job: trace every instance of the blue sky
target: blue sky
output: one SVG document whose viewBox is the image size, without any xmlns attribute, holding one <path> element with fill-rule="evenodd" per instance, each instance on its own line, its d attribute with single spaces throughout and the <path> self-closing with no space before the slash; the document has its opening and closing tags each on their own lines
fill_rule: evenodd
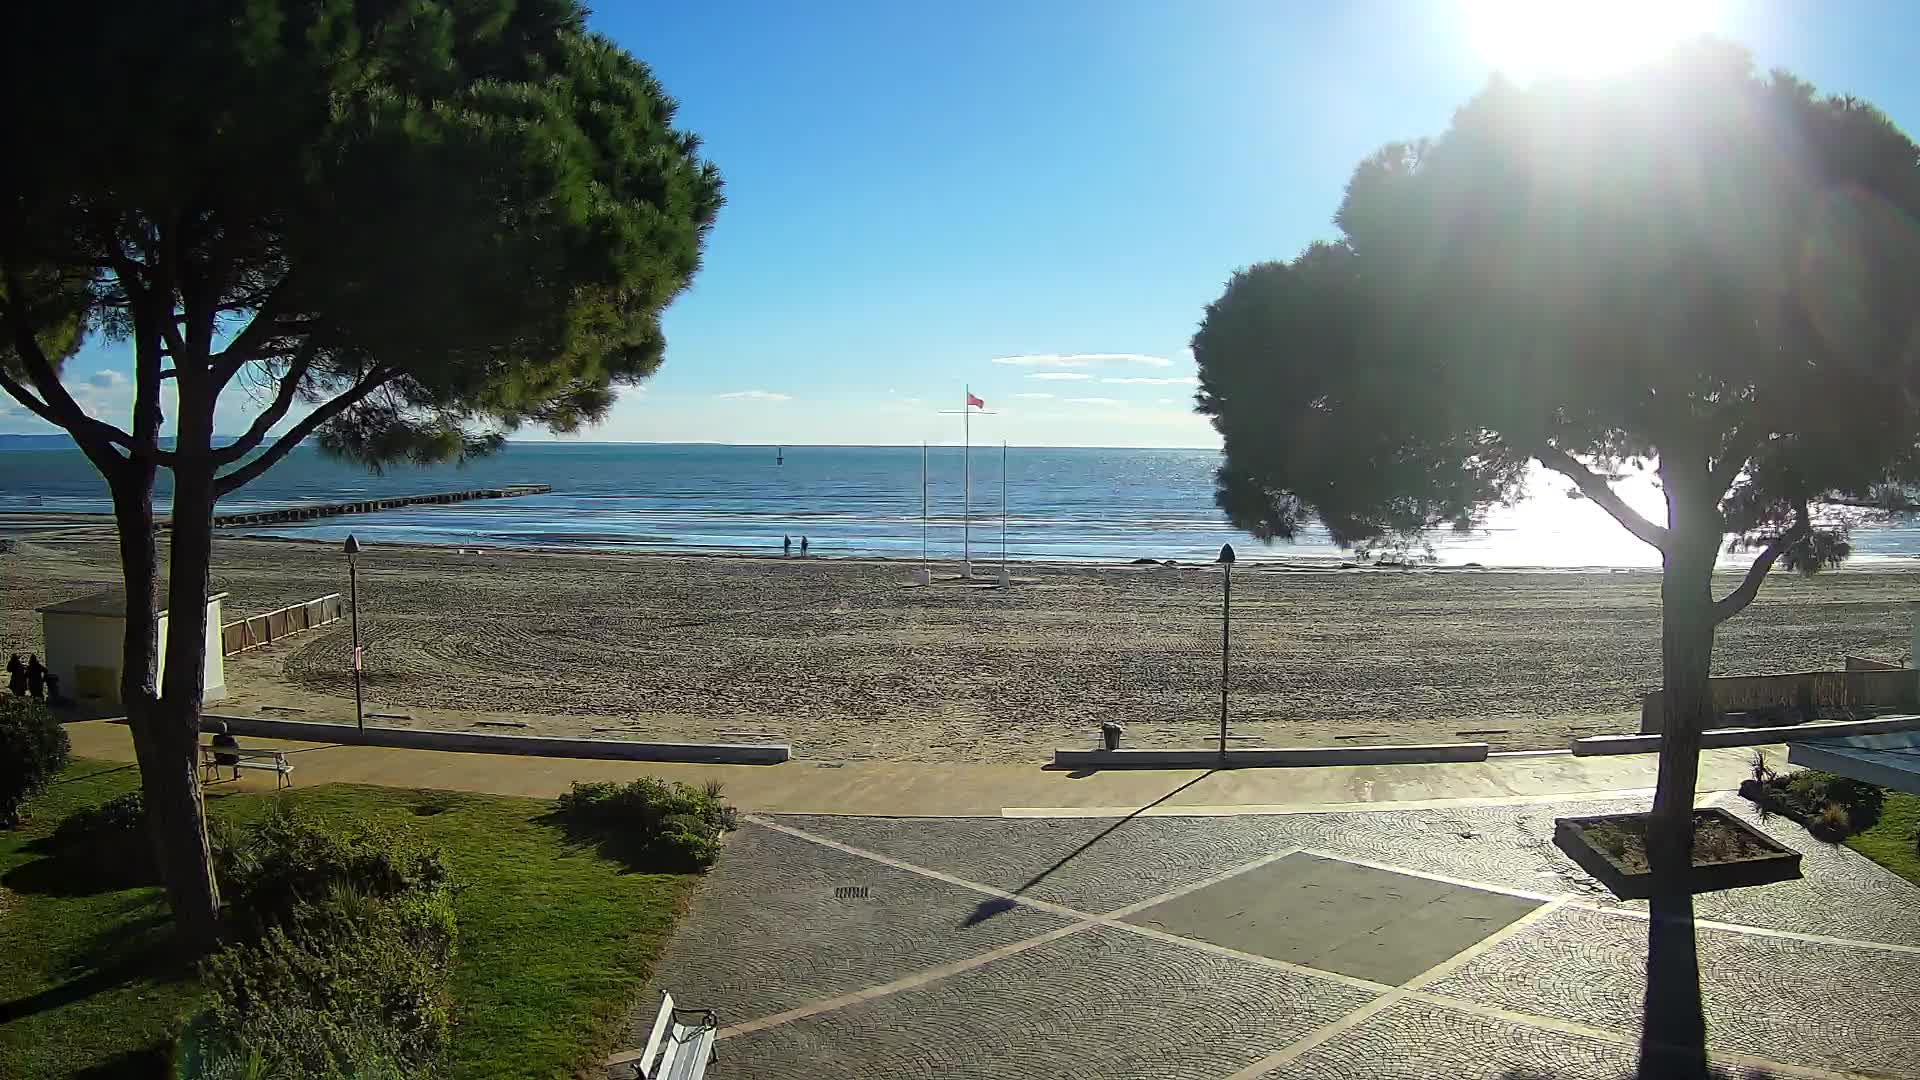
<svg viewBox="0 0 1920 1080">
<path fill-rule="evenodd" d="M 976 439 L 1029 444 L 1217 446 L 1211 427 L 1190 412 L 1192 367 L 1185 345 L 1203 308 L 1237 266 L 1288 255 L 1332 231 L 1329 221 L 1353 164 L 1385 141 L 1436 133 L 1492 70 L 1607 62 L 1640 41 L 1706 28 L 1749 45 L 1762 67 L 1785 66 L 1825 90 L 1872 100 L 1910 130 L 1920 125 L 1920 4 L 1690 1 L 1532 6 L 1456 0 L 1316 4 L 1285 2 L 822 3 L 643 4 L 603 0 L 592 25 L 650 63 L 727 179 L 727 199 L 699 277 L 668 315 L 669 361 L 644 391 L 629 391 L 593 439 L 809 443 L 958 441 L 958 419 L 933 413 L 958 407 L 967 384 L 1000 415 L 975 422 Z M 129 366 L 121 348 L 105 343 L 78 356 L 72 372 L 89 405 L 118 420 Z M 0 430 L 35 430 L 36 420 L 0 410 Z M 222 413 L 226 431 L 245 421 L 249 403 L 238 399 Z"/>
</svg>

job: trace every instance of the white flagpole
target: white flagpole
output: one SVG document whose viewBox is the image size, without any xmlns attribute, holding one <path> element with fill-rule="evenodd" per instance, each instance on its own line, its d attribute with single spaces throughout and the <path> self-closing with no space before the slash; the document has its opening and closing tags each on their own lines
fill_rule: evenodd
<svg viewBox="0 0 1920 1080">
<path fill-rule="evenodd" d="M 969 386 L 964 386 L 965 398 L 963 402 L 963 461 L 964 465 L 963 482 L 963 558 L 962 579 L 972 579 L 970 552 L 970 425 L 972 397 Z"/>
<path fill-rule="evenodd" d="M 1009 584 L 1007 565 L 1008 482 L 1008 444 L 1003 440 L 1003 481 L 1002 550 L 1000 582 L 1003 587 Z"/>
</svg>

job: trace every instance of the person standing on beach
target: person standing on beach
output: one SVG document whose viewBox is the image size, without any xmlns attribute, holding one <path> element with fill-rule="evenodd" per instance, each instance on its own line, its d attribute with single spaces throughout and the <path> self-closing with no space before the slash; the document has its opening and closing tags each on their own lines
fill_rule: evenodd
<svg viewBox="0 0 1920 1080">
<path fill-rule="evenodd" d="M 792 549 L 792 539 L 790 535 L 783 535 L 783 552 L 790 556 Z"/>
<path fill-rule="evenodd" d="M 26 695 L 28 691 L 28 686 L 25 666 L 16 652 L 12 654 L 7 666 L 7 670 L 9 678 L 9 692 L 16 697 L 21 697 Z"/>
<path fill-rule="evenodd" d="M 35 700 L 43 700 L 45 695 L 45 679 L 48 671 L 36 654 L 30 654 L 26 670 L 29 695 Z"/>
<path fill-rule="evenodd" d="M 807 537 L 803 535 L 801 538 L 800 544 L 801 552 L 804 557 L 807 554 L 809 546 L 809 541 Z"/>
</svg>

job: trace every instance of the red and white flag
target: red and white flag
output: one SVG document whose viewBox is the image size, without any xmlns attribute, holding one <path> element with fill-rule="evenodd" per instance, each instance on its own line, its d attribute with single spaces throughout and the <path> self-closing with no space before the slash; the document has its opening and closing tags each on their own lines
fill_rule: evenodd
<svg viewBox="0 0 1920 1080">
<path fill-rule="evenodd" d="M 362 670 L 362 648 L 359 646 L 355 646 L 352 651 L 352 670 L 357 672 Z"/>
<path fill-rule="evenodd" d="M 973 395 L 969 390 L 966 394 L 966 402 L 968 407 L 976 407 L 984 409 L 984 401 Z"/>
</svg>

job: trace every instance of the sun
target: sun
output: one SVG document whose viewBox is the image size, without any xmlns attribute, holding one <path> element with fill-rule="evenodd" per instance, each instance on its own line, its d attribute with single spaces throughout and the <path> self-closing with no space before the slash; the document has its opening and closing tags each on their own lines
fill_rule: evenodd
<svg viewBox="0 0 1920 1080">
<path fill-rule="evenodd" d="M 1712 30 L 1719 5 L 1713 0 L 1465 0 L 1468 40 L 1482 60 L 1512 78 L 1525 83 L 1544 75 L 1599 76 L 1625 69 L 1684 39 Z"/>
</svg>

